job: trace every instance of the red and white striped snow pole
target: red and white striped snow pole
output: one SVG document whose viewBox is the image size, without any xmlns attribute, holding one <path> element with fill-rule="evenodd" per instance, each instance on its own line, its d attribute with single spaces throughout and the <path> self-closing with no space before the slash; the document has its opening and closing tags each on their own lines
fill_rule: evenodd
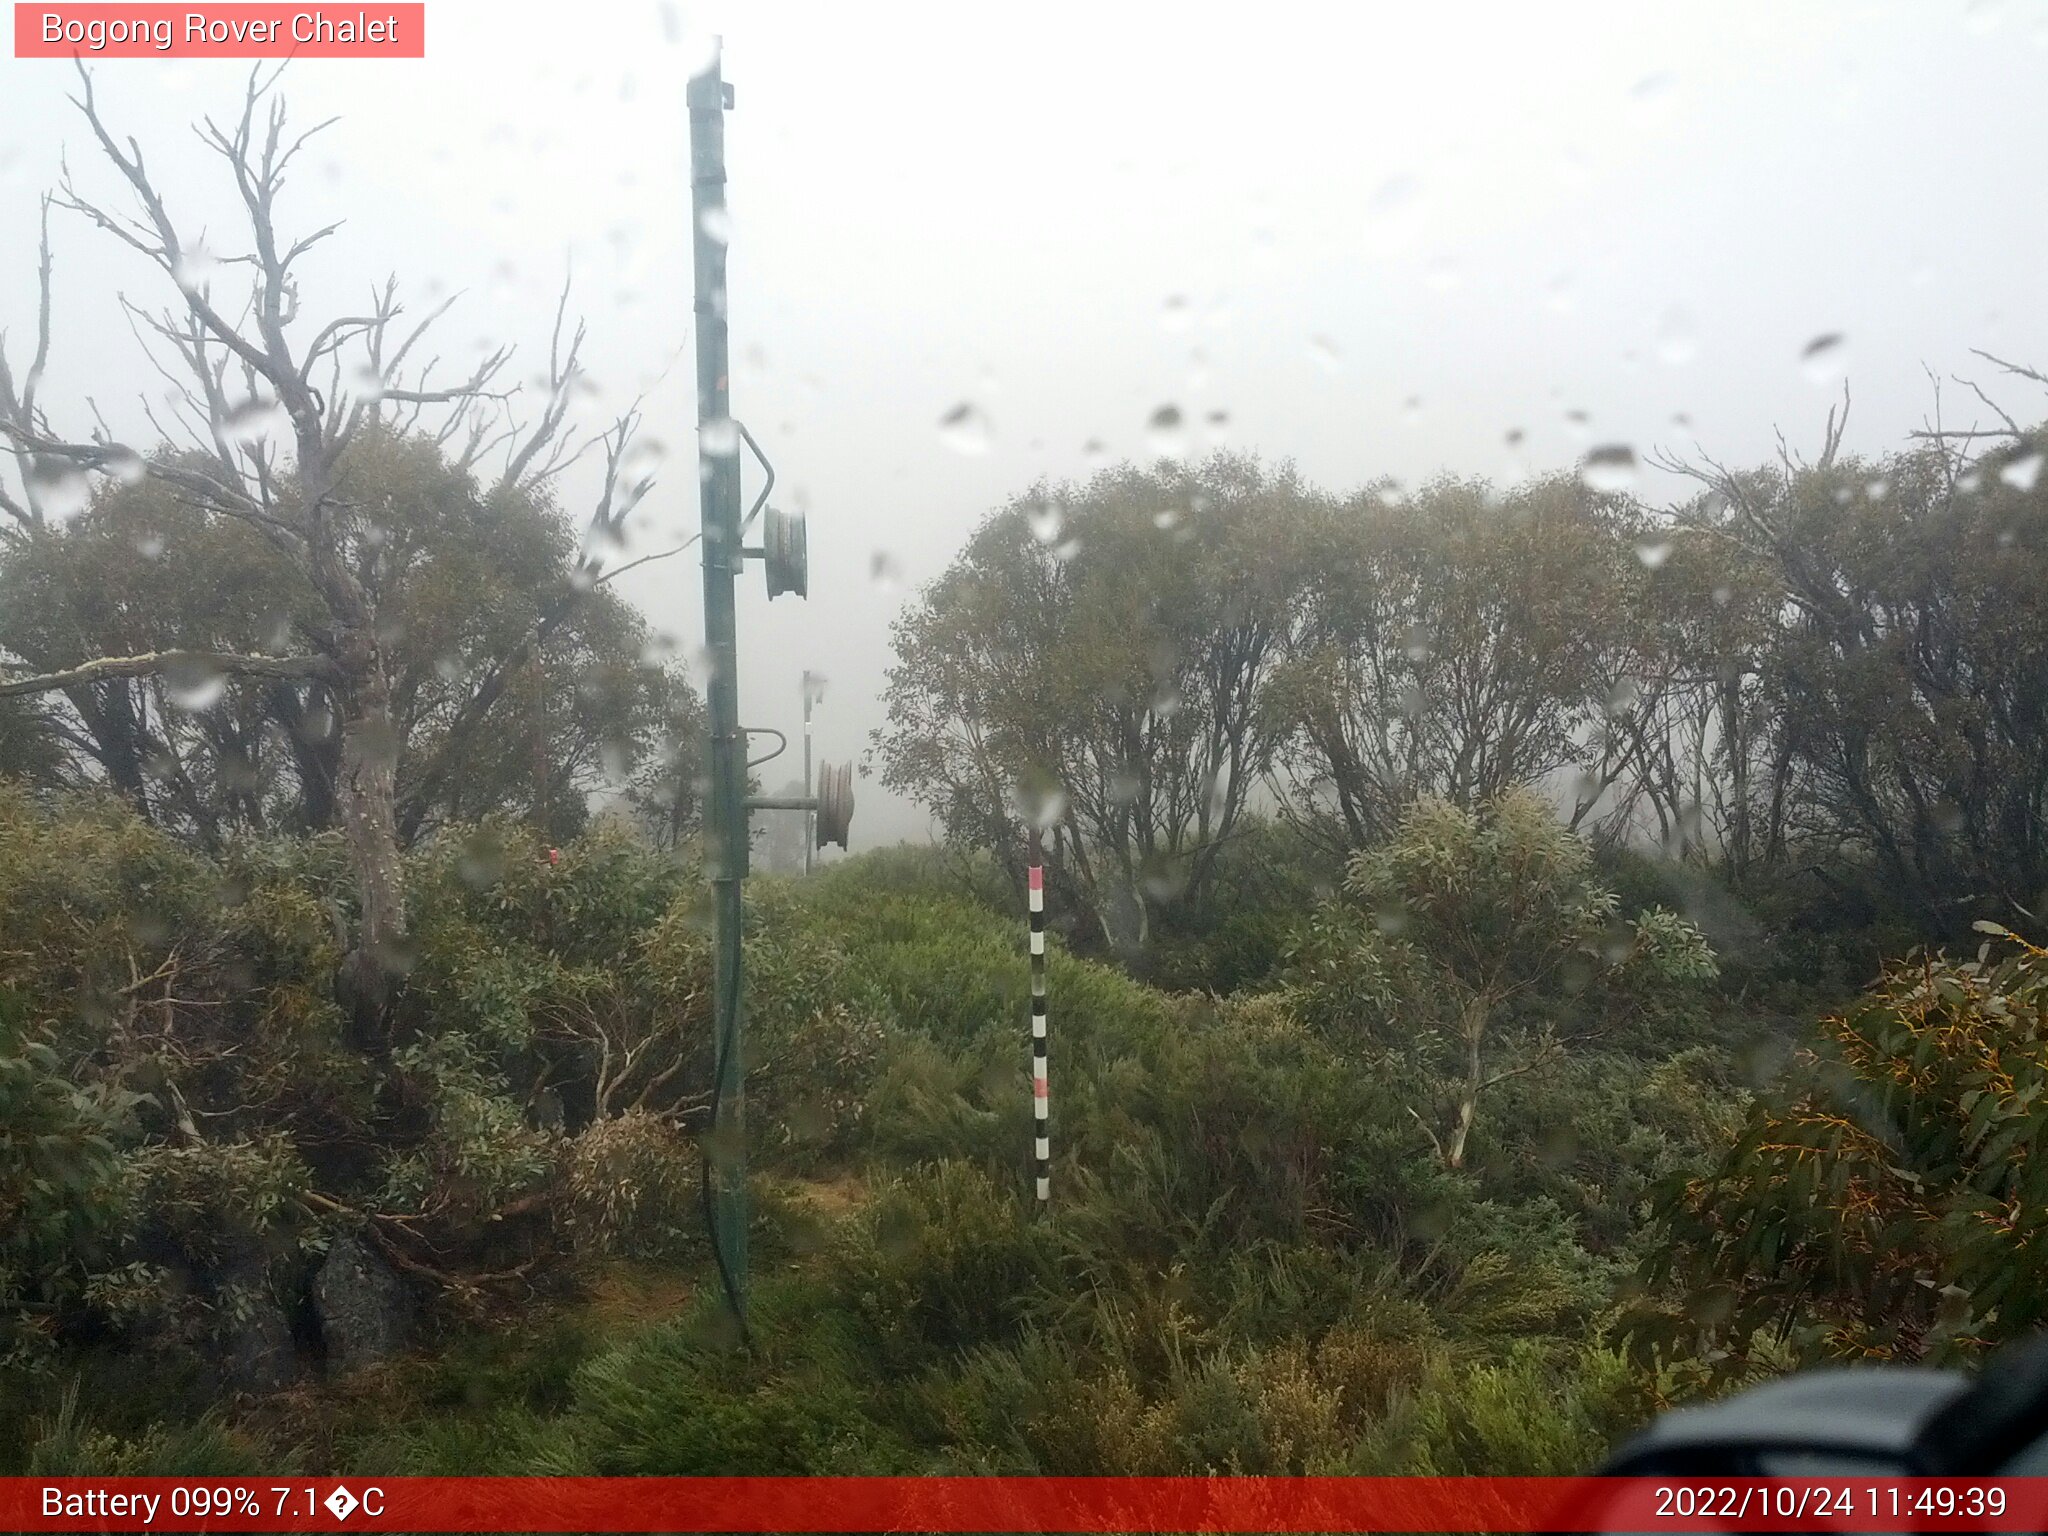
<svg viewBox="0 0 2048 1536">
<path fill-rule="evenodd" d="M 1044 876 L 1041 832 L 1033 827 L 1029 839 L 1028 888 L 1031 986 L 1032 1080 L 1034 1127 L 1035 1193 L 1041 1209 L 1047 1208 L 1050 1191 L 1049 1097 L 1047 1048 L 1046 975 L 1044 916 Z"/>
</svg>

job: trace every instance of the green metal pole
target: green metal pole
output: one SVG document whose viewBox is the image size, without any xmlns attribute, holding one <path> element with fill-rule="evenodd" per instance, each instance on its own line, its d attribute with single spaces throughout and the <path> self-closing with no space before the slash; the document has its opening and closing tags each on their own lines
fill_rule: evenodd
<svg viewBox="0 0 2048 1536">
<path fill-rule="evenodd" d="M 813 674 L 806 669 L 802 676 L 804 744 L 804 784 L 803 793 L 806 798 L 813 796 L 812 737 Z M 813 811 L 804 811 L 804 872 L 808 877 L 813 871 L 813 856 L 815 841 L 815 823 Z"/>
<path fill-rule="evenodd" d="M 697 384 L 700 438 L 701 538 L 710 743 L 705 852 L 715 911 L 714 988 L 717 1058 L 711 1129 L 705 1140 L 705 1175 L 714 1246 L 729 1305 L 744 1328 L 748 1269 L 741 948 L 743 879 L 748 869 L 748 815 L 745 803 L 746 745 L 738 720 L 735 585 L 742 564 L 738 435 L 731 418 L 726 276 L 724 112 L 733 102 L 717 57 L 689 83 Z"/>
</svg>

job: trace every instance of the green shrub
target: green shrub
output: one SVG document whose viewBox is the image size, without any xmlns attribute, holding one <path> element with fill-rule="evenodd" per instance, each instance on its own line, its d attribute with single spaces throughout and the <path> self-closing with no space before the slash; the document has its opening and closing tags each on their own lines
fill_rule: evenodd
<svg viewBox="0 0 2048 1536">
<path fill-rule="evenodd" d="M 1928 953 L 1894 965 L 1850 1010 L 1825 1020 L 1817 1047 L 1803 1052 L 1786 1084 L 1758 1101 L 1710 1171 L 1672 1176 L 1660 1192 L 1658 1215 L 1669 1239 L 1650 1254 L 1641 1276 L 1651 1300 L 1632 1320 L 1634 1342 L 1647 1358 L 1697 1360 L 1722 1378 L 1756 1369 L 1759 1339 L 1789 1341 L 1796 1358 L 1966 1359 L 1992 1344 L 2034 1331 L 2048 1315 L 2048 1298 L 2037 1281 L 2048 1236 L 2048 1163 L 2039 1156 L 2048 1110 L 2048 951 L 1985 922 L 1995 939 L 1966 962 Z"/>
<path fill-rule="evenodd" d="M 121 1168 L 114 1145 L 129 1106 L 120 1099 L 96 1099 L 65 1079 L 58 1053 L 44 1042 L 25 1038 L 20 994 L 0 989 L 0 1375 L 48 1362 L 56 1307 L 78 1296 L 98 1258 L 108 1249 L 121 1213 Z"/>
<path fill-rule="evenodd" d="M 1001 1189 L 979 1167 L 956 1161 L 919 1166 L 874 1191 L 847 1242 L 842 1259 L 845 1293 L 853 1310 L 877 1336 L 886 1355 L 909 1358 L 928 1350 L 956 1351 L 1012 1336 L 1036 1294 L 1054 1283 L 1052 1244 L 1045 1228 L 1036 1222 L 1022 1189 Z"/>
<path fill-rule="evenodd" d="M 636 1107 L 620 1115 L 596 1121 L 566 1143 L 562 1159 L 565 1221 L 579 1247 L 637 1257 L 655 1257 L 682 1252 L 695 1243 L 702 1158 L 697 1147 L 668 1120 Z"/>
<path fill-rule="evenodd" d="M 1366 1434 L 1351 1458 L 1351 1471 L 1371 1475 L 1506 1476 L 1566 1476 L 1585 1473 L 1654 1411 L 1653 1393 L 1620 1354 L 1593 1344 L 1560 1349 L 1531 1341 L 1514 1345 L 1499 1363 L 1475 1364 L 1440 1356 L 1413 1390 L 1394 1396 L 1386 1417 Z"/>
<path fill-rule="evenodd" d="M 152 1425 L 138 1437 L 128 1438 L 100 1429 L 80 1404 L 79 1385 L 74 1380 L 58 1400 L 54 1410 L 36 1425 L 22 1473 L 29 1476 L 164 1477 L 243 1477 L 286 1469 L 267 1459 L 261 1448 L 236 1434 L 217 1418 L 209 1415 L 184 1426 Z"/>
<path fill-rule="evenodd" d="M 846 1330 L 845 1315 L 815 1283 L 794 1276 L 761 1281 L 755 1289 L 750 1317 L 752 1349 L 741 1349 L 714 1290 L 703 1292 L 688 1315 L 595 1358 L 577 1373 L 571 1431 L 585 1448 L 589 1470 L 608 1475 L 795 1475 L 918 1471 L 915 1455 L 873 1412 L 867 1393 L 876 1377 Z"/>
</svg>

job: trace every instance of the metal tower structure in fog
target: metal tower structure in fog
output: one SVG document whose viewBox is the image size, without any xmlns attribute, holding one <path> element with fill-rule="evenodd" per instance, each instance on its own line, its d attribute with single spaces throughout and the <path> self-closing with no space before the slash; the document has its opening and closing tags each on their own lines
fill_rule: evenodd
<svg viewBox="0 0 2048 1536">
<path fill-rule="evenodd" d="M 702 574 L 709 740 L 703 851 L 714 915 L 714 1076 L 710 1126 L 702 1142 L 705 1214 L 727 1301 L 744 1331 L 746 1310 L 748 1217 L 743 1058 L 742 883 L 748 871 L 751 810 L 799 810 L 815 818 L 815 840 L 845 844 L 852 808 L 851 763 L 823 769 L 817 793 L 792 799 L 747 796 L 749 770 L 777 755 L 748 760 L 748 730 L 739 720 L 735 583 L 749 556 L 764 566 L 768 596 L 808 595 L 806 520 L 765 505 L 775 476 L 759 445 L 731 413 L 726 260 L 731 232 L 725 202 L 724 113 L 734 105 L 733 89 L 722 78 L 722 50 L 714 48 L 711 62 L 687 86 L 690 140 Z M 764 485 L 743 521 L 740 510 L 742 443 L 755 455 L 765 475 Z M 762 524 L 761 545 L 746 548 L 743 540 L 758 518 Z"/>
</svg>

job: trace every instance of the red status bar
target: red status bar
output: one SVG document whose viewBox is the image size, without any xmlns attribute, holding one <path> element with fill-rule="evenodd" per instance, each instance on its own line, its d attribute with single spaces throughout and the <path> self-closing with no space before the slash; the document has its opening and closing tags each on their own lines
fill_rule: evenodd
<svg viewBox="0 0 2048 1536">
<path fill-rule="evenodd" d="M 1559 1531 L 1886 1532 L 2048 1530 L 2048 1479 L 1316 1478 L 823 1478 L 244 1478 L 69 1478 L 0 1478 L 0 1529 L 17 1531 L 424 1532 L 1298 1532 Z"/>
</svg>

